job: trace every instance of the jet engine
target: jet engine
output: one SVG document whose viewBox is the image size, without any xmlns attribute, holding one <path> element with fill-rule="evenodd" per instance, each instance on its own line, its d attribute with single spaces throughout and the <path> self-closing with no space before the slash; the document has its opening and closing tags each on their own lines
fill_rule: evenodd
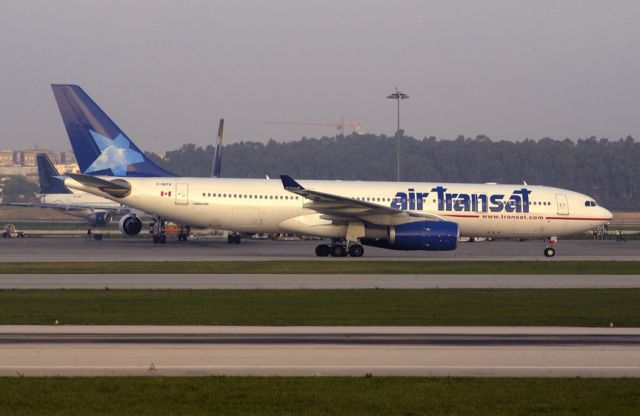
<svg viewBox="0 0 640 416">
<path fill-rule="evenodd" d="M 457 223 L 446 221 L 418 221 L 386 227 L 386 238 L 374 238 L 366 237 L 361 240 L 362 244 L 390 249 L 403 250 L 415 250 L 442 251 L 455 250 L 457 246 L 460 231 Z"/>
<path fill-rule="evenodd" d="M 112 219 L 112 213 L 105 211 L 96 211 L 91 213 L 88 217 L 89 224 L 93 227 L 103 227 L 109 225 Z"/>
<path fill-rule="evenodd" d="M 140 233 L 142 229 L 143 225 L 142 221 L 137 216 L 130 214 L 122 216 L 119 222 L 119 228 L 122 234 L 130 236 L 134 236 Z"/>
</svg>

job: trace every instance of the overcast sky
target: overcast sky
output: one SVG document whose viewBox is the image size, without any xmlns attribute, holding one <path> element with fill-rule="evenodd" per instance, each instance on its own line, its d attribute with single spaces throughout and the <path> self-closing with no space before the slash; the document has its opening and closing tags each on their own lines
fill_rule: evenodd
<svg viewBox="0 0 640 416">
<path fill-rule="evenodd" d="M 257 1 L 178 1 L 0 0 L 0 148 L 19 148 L 36 144 L 60 150 L 69 147 L 49 83 L 78 83 L 142 149 L 158 151 L 174 149 L 187 142 L 205 145 L 213 141 L 220 116 L 226 118 L 225 141 L 282 139 L 335 135 L 333 127 L 285 126 L 263 123 L 268 120 L 307 122 L 336 122 L 342 117 L 360 123 L 364 131 L 394 135 L 396 122 L 395 103 L 385 98 L 397 85 L 412 98 L 402 103 L 402 126 L 410 136 L 447 138 L 485 134 L 495 139 L 607 137 L 616 139 L 630 134 L 640 139 L 640 1 L 537 1 L 370 1 Z"/>
</svg>

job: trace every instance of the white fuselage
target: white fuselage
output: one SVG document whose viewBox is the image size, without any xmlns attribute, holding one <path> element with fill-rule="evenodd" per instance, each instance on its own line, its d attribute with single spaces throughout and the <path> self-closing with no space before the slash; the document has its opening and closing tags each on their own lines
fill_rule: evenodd
<svg viewBox="0 0 640 416">
<path fill-rule="evenodd" d="M 68 214 L 79 217 L 86 217 L 95 211 L 128 212 L 127 208 L 122 206 L 122 204 L 116 201 L 86 192 L 73 189 L 72 193 L 48 194 L 40 194 L 38 198 L 40 202 L 43 206 L 66 211 Z"/>
<path fill-rule="evenodd" d="M 308 189 L 418 213 L 431 214 L 458 223 L 462 236 L 499 237 L 542 237 L 567 235 L 582 232 L 608 222 L 613 215 L 607 210 L 596 205 L 590 197 L 572 191 L 544 186 L 448 183 L 338 181 L 301 180 L 301 184 Z M 125 178 L 131 185 L 131 193 L 123 198 L 111 197 L 68 178 L 65 182 L 67 186 L 100 194 L 122 204 L 197 227 L 211 227 L 251 233 L 292 232 L 291 227 L 283 226 L 295 218 L 303 218 L 302 224 L 308 224 L 308 229 L 298 224 L 295 231 L 302 234 L 330 237 L 343 237 L 344 228 L 336 227 L 330 232 L 318 226 L 331 222 L 312 209 L 305 207 L 310 201 L 284 189 L 280 180 L 258 179 L 178 178 Z M 394 217 L 381 215 L 371 220 L 375 225 L 394 225 Z"/>
</svg>

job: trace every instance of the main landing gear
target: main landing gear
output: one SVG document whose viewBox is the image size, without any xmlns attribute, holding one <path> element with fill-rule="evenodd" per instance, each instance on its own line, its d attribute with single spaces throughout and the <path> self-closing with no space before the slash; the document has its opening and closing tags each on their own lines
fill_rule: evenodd
<svg viewBox="0 0 640 416">
<path fill-rule="evenodd" d="M 227 243 L 230 244 L 240 244 L 241 242 L 241 235 L 238 233 L 231 233 L 233 234 L 228 234 L 227 239 Z"/>
<path fill-rule="evenodd" d="M 558 241 L 557 237 L 553 236 L 546 239 L 545 243 L 544 256 L 550 258 L 555 256 L 556 252 L 555 248 L 553 247 Z"/>
<path fill-rule="evenodd" d="M 188 225 L 187 227 L 181 226 L 180 229 L 178 236 L 178 241 L 186 242 L 190 234 L 190 228 Z"/>
<path fill-rule="evenodd" d="M 151 230 L 153 242 L 155 244 L 166 244 L 167 239 L 166 234 L 165 221 L 160 218 L 156 218 L 155 222 L 151 224 Z"/>
<path fill-rule="evenodd" d="M 331 245 L 323 244 L 318 245 L 315 250 L 316 255 L 320 257 L 346 257 L 347 255 L 353 257 L 362 257 L 364 253 L 364 248 L 358 242 L 348 242 L 344 240 L 333 240 Z"/>
</svg>

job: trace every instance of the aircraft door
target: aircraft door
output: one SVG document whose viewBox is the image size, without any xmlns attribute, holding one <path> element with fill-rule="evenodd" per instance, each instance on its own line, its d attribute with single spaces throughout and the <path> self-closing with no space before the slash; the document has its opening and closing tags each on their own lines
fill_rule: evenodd
<svg viewBox="0 0 640 416">
<path fill-rule="evenodd" d="M 188 202 L 188 184 L 182 183 L 177 183 L 176 185 L 175 200 L 175 204 L 187 204 Z"/>
<path fill-rule="evenodd" d="M 569 211 L 568 202 L 566 194 L 556 194 L 557 208 L 557 214 L 560 215 L 569 215 Z"/>
</svg>

